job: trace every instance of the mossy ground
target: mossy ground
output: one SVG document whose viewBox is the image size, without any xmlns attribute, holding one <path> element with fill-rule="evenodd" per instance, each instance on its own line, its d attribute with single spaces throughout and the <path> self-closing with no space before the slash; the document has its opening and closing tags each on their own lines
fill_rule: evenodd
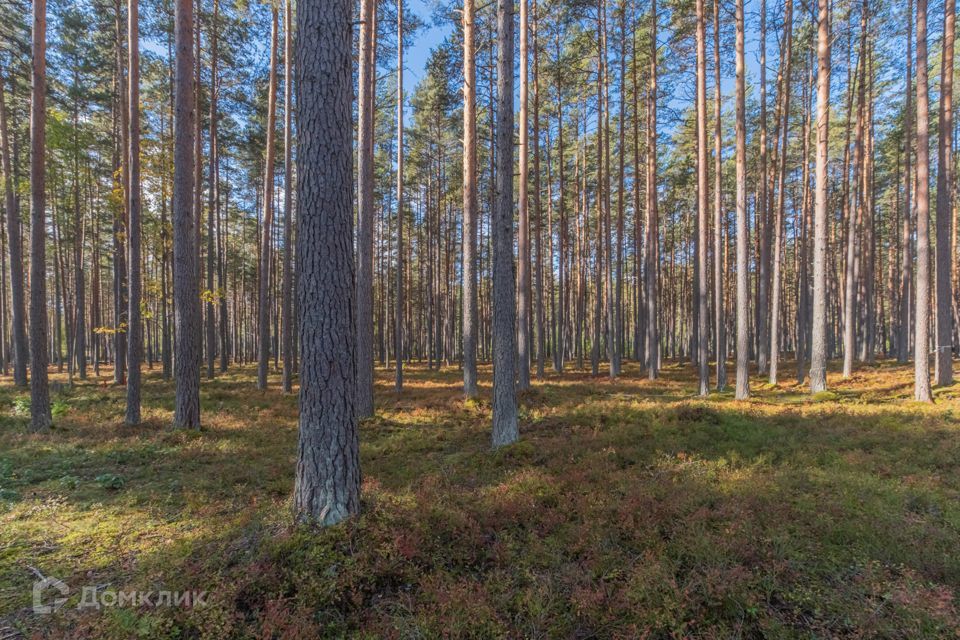
<svg viewBox="0 0 960 640">
<path fill-rule="evenodd" d="M 793 383 L 771 388 L 755 377 L 753 399 L 737 403 L 728 392 L 696 400 L 693 367 L 669 363 L 659 381 L 642 380 L 632 365 L 616 383 L 579 373 L 551 374 L 522 397 L 520 443 L 490 451 L 489 368 L 482 371 L 481 401 L 462 401 L 459 371 L 408 367 L 404 394 L 393 393 L 391 372 L 378 371 L 377 415 L 361 425 L 363 515 L 345 524 L 321 532 L 291 527 L 291 497 L 296 451 L 296 397 L 254 390 L 255 371 L 244 367 L 202 385 L 204 431 L 198 434 L 169 431 L 173 387 L 151 371 L 144 384 L 144 426 L 129 429 L 122 424 L 124 392 L 100 378 L 57 391 L 55 429 L 44 436 L 26 433 L 26 392 L 3 379 L 0 390 L 0 637 L 101 638 L 301 638 L 334 637 L 698 638 L 955 637 L 960 626 L 956 600 L 960 571 L 960 388 L 939 389 L 934 406 L 912 402 L 912 369 L 883 362 L 844 382 L 831 373 L 831 395 L 814 399 Z M 76 610 L 82 585 L 98 585 L 103 591 L 208 591 L 206 607 L 184 608 L 139 606 Z M 52 616 L 31 613 L 31 590 L 36 571 L 64 580 L 73 589 L 67 605 Z"/>
</svg>

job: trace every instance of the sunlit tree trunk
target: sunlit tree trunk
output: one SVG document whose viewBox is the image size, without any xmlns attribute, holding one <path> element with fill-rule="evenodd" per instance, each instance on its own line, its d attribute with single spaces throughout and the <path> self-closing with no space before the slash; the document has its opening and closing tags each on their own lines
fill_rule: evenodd
<svg viewBox="0 0 960 640">
<path fill-rule="evenodd" d="M 397 211 L 396 215 L 397 225 L 397 246 L 394 339 L 395 373 L 395 388 L 398 393 L 403 389 L 404 333 L 404 240 L 403 236 L 404 180 L 404 130 L 403 51 L 403 0 L 397 0 L 397 174 L 396 181 Z"/>
<path fill-rule="evenodd" d="M 214 291 L 214 277 L 216 253 L 215 242 L 215 222 L 219 200 L 219 190 L 217 165 L 219 160 L 217 119 L 218 115 L 217 105 L 219 88 L 218 77 L 218 29 L 219 4 L 218 0 L 213 0 L 213 11 L 210 32 L 211 79 L 209 113 L 209 168 L 206 255 L 206 287 L 205 337 L 207 377 L 211 379 L 215 377 L 215 357 L 217 349 L 215 299 L 224 293 Z"/>
<path fill-rule="evenodd" d="M 782 265 L 784 249 L 784 237 L 787 160 L 789 148 L 789 123 L 791 88 L 792 34 L 793 0 L 786 0 L 784 23 L 784 46 L 781 54 L 782 60 L 781 64 L 783 100 L 780 116 L 779 130 L 782 137 L 781 148 L 778 158 L 776 203 L 773 253 L 769 359 L 769 384 L 777 384 L 780 345 L 782 341 L 781 332 L 781 324 Z"/>
<path fill-rule="evenodd" d="M 953 382 L 952 359 L 952 305 L 953 301 L 952 264 L 953 170 L 953 153 L 952 142 L 953 128 L 952 85 L 954 70 L 955 0 L 944 0 L 944 29 L 941 65 L 941 76 L 938 148 L 938 166 L 936 226 L 936 380 L 938 385 L 949 385 Z"/>
<path fill-rule="evenodd" d="M 374 414 L 373 333 L 373 268 L 374 183 L 374 104 L 376 83 L 374 49 L 376 0 L 362 0 L 360 7 L 360 54 L 358 80 L 358 133 L 357 146 L 359 187 L 358 192 L 357 327 L 357 414 L 360 419 Z M 288 296 L 291 285 L 289 271 L 292 261 L 286 254 L 291 238 L 287 231 L 292 223 L 289 198 L 292 173 L 292 142 L 289 114 L 293 110 L 291 88 L 292 80 L 290 55 L 292 35 L 290 31 L 291 20 L 288 14 L 286 21 L 285 57 L 287 64 L 285 79 L 285 181 L 289 186 L 285 186 L 285 255 L 284 295 Z M 289 393 L 292 377 L 292 332 L 284 328 L 284 389 Z M 284 305 L 284 313 L 289 319 L 292 306 L 287 296 Z M 286 10 L 289 15 L 292 5 L 291 0 L 287 0 Z M 289 354 L 291 361 L 289 367 L 286 360 Z"/>
<path fill-rule="evenodd" d="M 722 391 L 726 386 L 727 377 L 726 368 L 727 345 L 726 340 L 726 320 L 724 290 L 723 245 L 724 223 L 723 197 L 722 134 L 722 103 L 720 43 L 720 22 L 719 18 L 720 0 L 713 0 L 713 19 L 714 33 L 713 43 L 715 96 L 714 113 L 714 214 L 713 218 L 714 290 L 715 335 L 717 390 Z"/>
<path fill-rule="evenodd" d="M 917 163 L 916 211 L 917 219 L 917 262 L 914 361 L 915 367 L 914 394 L 916 401 L 932 402 L 929 368 L 930 278 L 929 203 L 929 127 L 928 118 L 929 108 L 927 54 L 927 0 L 918 0 L 916 22 L 916 64 L 917 68 L 916 77 L 917 112 L 916 117 Z"/>
<path fill-rule="evenodd" d="M 748 245 L 748 237 L 746 191 L 746 134 L 745 111 L 744 15 L 743 0 L 736 0 L 736 161 L 737 269 L 737 336 L 736 399 L 744 399 L 749 397 L 749 334 Z"/>
<path fill-rule="evenodd" d="M 650 17 L 650 64 L 648 84 L 647 127 L 647 164 L 646 183 L 647 193 L 645 267 L 645 285 L 647 318 L 646 349 L 648 378 L 652 380 L 659 378 L 659 346 L 658 287 L 659 235 L 657 177 L 657 40 L 657 0 L 651 0 Z"/>
<path fill-rule="evenodd" d="M 709 340 L 707 300 L 708 296 L 708 263 L 707 259 L 708 239 L 708 204 L 709 194 L 707 157 L 706 64 L 706 26 L 704 0 L 697 0 L 696 5 L 697 22 L 696 31 L 696 62 L 697 160 L 697 230 L 698 235 L 697 254 L 698 271 L 697 284 L 698 322 L 697 331 L 697 359 L 699 383 L 699 395 L 704 396 L 709 395 L 709 379 L 708 346 Z"/>
<path fill-rule="evenodd" d="M 812 394 L 826 390 L 827 344 L 827 274 L 826 258 L 828 226 L 827 174 L 829 133 L 830 57 L 829 0 L 818 0 L 819 4 L 817 23 L 817 108 L 816 127 L 817 133 L 815 191 L 813 264 L 813 308 L 810 375 L 810 386 Z"/>
<path fill-rule="evenodd" d="M 275 147 L 278 39 L 278 9 L 274 5 L 271 9 L 271 37 L 269 66 L 268 102 L 266 118 L 266 143 L 264 173 L 263 218 L 260 255 L 258 307 L 258 370 L 257 389 L 266 389 L 270 351 L 271 271 L 272 228 L 274 209 L 274 181 Z"/>
<path fill-rule="evenodd" d="M 517 340 L 518 356 L 518 389 L 522 391 L 530 387 L 530 248 L 528 203 L 529 143 L 528 120 L 528 39 L 529 33 L 527 0 L 520 0 L 520 55 L 519 74 L 520 78 L 519 157 L 518 280 L 517 284 L 518 294 Z"/>
</svg>

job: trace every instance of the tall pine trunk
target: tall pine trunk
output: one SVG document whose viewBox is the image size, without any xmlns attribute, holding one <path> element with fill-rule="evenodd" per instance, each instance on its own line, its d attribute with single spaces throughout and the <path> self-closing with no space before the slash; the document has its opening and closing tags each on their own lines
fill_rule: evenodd
<svg viewBox="0 0 960 640">
<path fill-rule="evenodd" d="M 929 110 L 927 52 L 927 0 L 918 0 L 916 22 L 916 92 L 917 106 L 916 123 L 917 161 L 916 178 L 917 252 L 916 301 L 914 358 L 915 372 L 914 389 L 915 401 L 932 402 L 929 369 L 930 278 L 929 206 Z"/>
<path fill-rule="evenodd" d="M 201 327 L 194 225 L 199 223 L 193 212 L 195 155 L 194 146 L 196 109 L 194 93 L 197 89 L 193 81 L 194 54 L 193 43 L 193 0 L 177 0 L 175 6 L 175 46 L 176 52 L 173 214 L 174 328 L 174 374 L 176 387 L 173 427 L 184 429 L 200 429 L 199 370 L 200 347 L 199 340 Z"/>
<path fill-rule="evenodd" d="M 7 235 L 9 244 L 11 291 L 12 350 L 14 385 L 23 387 L 27 385 L 27 372 L 28 348 L 25 321 L 23 258 L 21 240 L 20 217 L 14 192 L 11 156 L 11 146 L 3 88 L 6 77 L 0 76 L 0 143 L 2 150 L 1 158 L 4 182 L 4 197 Z"/>
<path fill-rule="evenodd" d="M 949 385 L 953 382 L 952 359 L 952 315 L 953 293 L 952 279 L 953 255 L 952 247 L 953 187 L 953 152 L 952 143 L 953 127 L 952 86 L 954 70 L 955 0 L 944 0 L 944 29 L 941 65 L 941 78 L 938 147 L 938 173 L 936 211 L 936 360 L 936 380 L 938 385 Z"/>
<path fill-rule="evenodd" d="M 829 133 L 830 58 L 829 0 L 819 0 L 817 32 L 817 104 L 816 127 L 817 135 L 815 181 L 814 234 L 813 259 L 813 295 L 810 382 L 811 393 L 816 393 L 827 389 L 826 373 L 828 351 L 827 320 L 827 266 L 826 262 L 828 226 L 827 176 Z"/>
<path fill-rule="evenodd" d="M 257 389 L 266 389 L 270 354 L 271 280 L 272 229 L 274 210 L 274 184 L 276 109 L 278 41 L 278 10 L 274 5 L 271 9 L 271 42 L 270 47 L 268 97 L 264 175 L 263 220 L 261 233 L 258 305 L 258 370 Z"/>
<path fill-rule="evenodd" d="M 140 369 L 143 356 L 143 330 L 141 314 L 141 219 L 140 174 L 139 61 L 139 25 L 138 0 L 128 0 L 128 24 L 129 100 L 128 104 L 129 120 L 128 152 L 129 180 L 127 184 L 128 210 L 128 271 L 127 358 L 128 374 L 126 400 L 126 424 L 138 425 L 141 418 L 141 376 Z"/>
<path fill-rule="evenodd" d="M 736 205 L 737 223 L 736 227 L 737 279 L 737 312 L 736 399 L 746 399 L 749 395 L 749 335 L 748 246 L 748 236 L 746 192 L 746 134 L 745 111 L 744 15 L 743 0 L 737 0 L 736 5 Z"/>
<path fill-rule="evenodd" d="M 352 96 L 351 0 L 301 0 L 297 7 L 296 71 L 298 92 L 299 164 L 297 187 L 299 225 L 297 257 L 300 268 L 298 290 L 300 322 L 301 374 L 298 457 L 294 494 L 294 508 L 297 521 L 333 525 L 360 510 L 360 474 L 356 408 L 356 335 L 354 290 L 352 132 L 350 124 Z"/>
<path fill-rule="evenodd" d="M 30 173 L 31 205 L 31 279 L 30 298 L 31 418 L 30 431 L 43 431 L 49 429 L 52 423 L 48 384 L 48 362 L 47 341 L 48 329 L 46 287 L 46 249 L 45 180 L 46 66 L 46 0 L 35 0 L 33 4 L 32 55 L 32 93 L 30 109 L 30 132 L 31 150 Z"/>
<path fill-rule="evenodd" d="M 513 247 L 513 176 L 514 82 L 513 78 L 514 46 L 514 13 L 513 0 L 497 0 L 497 118 L 496 141 L 497 162 L 495 207 L 492 213 L 493 253 L 493 419 L 492 442 L 494 447 L 510 444 L 519 438 L 516 396 L 516 316 Z"/>
</svg>

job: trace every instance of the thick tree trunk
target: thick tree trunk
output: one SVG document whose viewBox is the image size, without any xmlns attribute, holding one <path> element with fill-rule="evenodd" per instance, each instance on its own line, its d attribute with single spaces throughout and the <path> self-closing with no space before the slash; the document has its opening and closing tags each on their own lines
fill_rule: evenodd
<svg viewBox="0 0 960 640">
<path fill-rule="evenodd" d="M 826 260 L 828 225 L 827 175 L 829 132 L 830 56 L 829 0 L 818 0 L 817 89 L 817 113 L 816 122 L 817 138 L 815 180 L 814 240 L 813 253 L 813 309 L 810 373 L 810 386 L 812 394 L 826 390 L 827 345 L 827 267 Z"/>
<path fill-rule="evenodd" d="M 297 7 L 296 71 L 298 92 L 299 164 L 297 187 L 299 225 L 297 257 L 300 268 L 298 290 L 300 320 L 301 376 L 298 459 L 294 495 L 296 520 L 330 526 L 360 511 L 360 474 L 356 408 L 356 335 L 354 290 L 352 138 L 351 130 L 352 76 L 351 32 L 352 4 L 349 0 L 301 0 Z"/>
<path fill-rule="evenodd" d="M 176 387 L 173 428 L 200 429 L 199 381 L 200 377 L 199 363 L 200 309 L 197 275 L 194 225 L 199 223 L 193 212 L 195 155 L 194 150 L 195 120 L 197 116 L 194 95 L 196 88 L 193 82 L 194 53 L 193 46 L 193 0 L 177 0 L 175 7 L 175 30 L 176 68 L 173 208 L 174 294 L 174 323 L 175 361 L 174 372 Z"/>
<path fill-rule="evenodd" d="M 493 243 L 493 397 L 492 408 L 493 418 L 492 445 L 496 447 L 512 443 L 519 438 L 516 396 L 516 321 L 514 263 L 513 256 L 513 176 L 514 82 L 513 78 L 514 40 L 513 0 L 497 0 L 497 87 L 498 91 L 496 140 L 497 150 L 496 198 L 492 221 Z"/>
</svg>

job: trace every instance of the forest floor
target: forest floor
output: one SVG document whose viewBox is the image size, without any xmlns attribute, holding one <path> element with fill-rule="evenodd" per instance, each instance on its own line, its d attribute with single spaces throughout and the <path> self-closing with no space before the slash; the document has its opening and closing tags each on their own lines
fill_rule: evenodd
<svg viewBox="0 0 960 640">
<path fill-rule="evenodd" d="M 932 407 L 912 402 L 912 369 L 883 362 L 844 382 L 832 371 L 829 391 L 812 398 L 792 382 L 772 389 L 755 377 L 752 400 L 737 403 L 728 392 L 696 400 L 693 367 L 668 362 L 659 381 L 640 380 L 634 364 L 615 382 L 581 373 L 551 374 L 522 397 L 520 443 L 491 452 L 489 402 L 462 400 L 459 370 L 409 367 L 403 395 L 393 393 L 391 372 L 378 371 L 377 415 L 360 426 L 364 514 L 341 526 L 315 532 L 291 526 L 291 497 L 296 453 L 296 397 L 254 390 L 255 371 L 247 366 L 202 384 L 203 432 L 171 432 L 172 386 L 153 371 L 144 377 L 144 426 L 123 427 L 124 392 L 102 376 L 54 392 L 55 429 L 47 435 L 27 434 L 28 392 L 0 382 L 0 640 L 24 637 L 75 638 L 276 638 L 359 637 L 672 638 L 914 638 L 956 637 L 960 623 L 960 385 L 938 390 Z M 52 615 L 32 612 L 32 588 L 39 575 L 60 579 L 69 587 L 67 602 Z M 206 592 L 190 604 L 160 593 Z M 490 368 L 482 374 L 482 396 L 489 397 Z"/>
</svg>

